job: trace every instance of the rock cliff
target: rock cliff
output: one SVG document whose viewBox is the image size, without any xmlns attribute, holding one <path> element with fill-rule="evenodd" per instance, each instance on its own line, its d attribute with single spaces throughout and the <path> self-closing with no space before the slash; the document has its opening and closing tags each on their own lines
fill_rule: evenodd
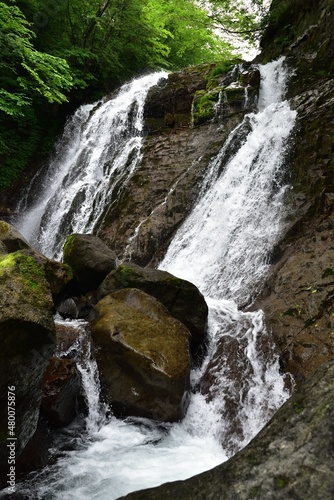
<svg viewBox="0 0 334 500">
<path fill-rule="evenodd" d="M 323 363 L 334 356 L 333 309 L 334 287 L 334 244 L 333 239 L 334 217 L 334 122 L 333 118 L 334 86 L 334 6 L 332 0 L 322 0 L 318 2 L 296 1 L 272 2 L 271 22 L 262 41 L 263 52 L 257 60 L 264 61 L 284 54 L 294 74 L 288 90 L 288 97 L 298 114 L 293 143 L 287 166 L 291 188 L 287 202 L 290 208 L 291 222 L 277 249 L 272 274 L 255 305 L 264 309 L 268 323 L 280 352 L 284 368 L 293 373 L 298 383 L 303 382 Z"/>
</svg>

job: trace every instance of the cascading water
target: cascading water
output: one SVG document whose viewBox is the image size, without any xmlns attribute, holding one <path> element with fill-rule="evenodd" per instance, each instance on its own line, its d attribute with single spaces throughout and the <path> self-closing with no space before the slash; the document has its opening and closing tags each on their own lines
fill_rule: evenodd
<svg viewBox="0 0 334 500">
<path fill-rule="evenodd" d="M 208 355 L 201 368 L 192 372 L 193 393 L 186 417 L 181 423 L 165 425 L 142 419 L 111 420 L 99 429 L 92 429 L 88 437 L 83 436 L 80 448 L 63 454 L 57 463 L 21 486 L 21 492 L 34 498 L 53 499 L 115 499 L 131 491 L 191 476 L 221 463 L 243 446 L 255 435 L 288 396 L 269 338 L 265 330 L 262 311 L 241 312 L 237 304 L 249 303 L 256 293 L 268 268 L 267 259 L 279 236 L 284 218 L 283 200 L 286 189 L 282 181 L 282 167 L 288 138 L 294 125 L 295 113 L 283 99 L 287 75 L 282 59 L 260 68 L 262 80 L 258 113 L 246 116 L 244 123 L 236 129 L 209 168 L 198 203 L 174 238 L 160 267 L 195 283 L 205 295 L 210 309 Z M 227 160 L 229 145 L 237 134 L 240 147 L 234 156 Z"/>
<path fill-rule="evenodd" d="M 148 75 L 123 86 L 115 98 L 94 104 L 81 106 L 67 124 L 62 138 L 58 145 L 55 157 L 48 168 L 47 176 L 42 179 L 42 188 L 31 208 L 27 209 L 27 203 L 31 203 L 29 192 L 35 192 L 35 183 L 40 187 L 41 179 L 37 174 L 28 189 L 28 193 L 22 196 L 22 201 L 17 210 L 25 215 L 14 223 L 28 240 L 46 256 L 56 258 L 61 256 L 63 243 L 67 235 L 74 233 L 90 233 L 98 226 L 105 206 L 117 197 L 117 190 L 124 189 L 139 162 L 141 151 L 144 104 L 148 90 L 165 76 L 165 72 Z"/>
</svg>

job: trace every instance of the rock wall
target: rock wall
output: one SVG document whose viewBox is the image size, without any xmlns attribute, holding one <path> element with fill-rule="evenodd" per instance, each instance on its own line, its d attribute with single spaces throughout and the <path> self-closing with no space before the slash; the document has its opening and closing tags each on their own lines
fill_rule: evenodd
<svg viewBox="0 0 334 500">
<path fill-rule="evenodd" d="M 290 208 L 291 220 L 287 230 L 276 252 L 276 260 L 272 274 L 255 306 L 264 309 L 268 323 L 280 352 L 284 369 L 293 373 L 298 383 L 302 383 L 323 363 L 334 356 L 334 239 L 334 111 L 334 3 L 330 0 L 323 0 L 319 2 L 290 0 L 283 2 L 273 1 L 271 17 L 272 21 L 262 41 L 263 52 L 257 60 L 265 61 L 284 54 L 294 74 L 287 94 L 298 114 L 293 144 L 287 167 L 291 185 L 287 203 Z"/>
</svg>

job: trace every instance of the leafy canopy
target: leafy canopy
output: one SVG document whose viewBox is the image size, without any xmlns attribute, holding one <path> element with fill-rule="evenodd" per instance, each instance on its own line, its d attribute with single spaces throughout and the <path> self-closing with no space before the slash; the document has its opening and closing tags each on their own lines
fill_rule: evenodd
<svg viewBox="0 0 334 500">
<path fill-rule="evenodd" d="M 67 62 L 63 59 L 58 58 L 46 53 L 40 52 L 33 47 L 32 40 L 35 36 L 29 27 L 29 23 L 17 6 L 10 6 L 0 2 L 0 110 L 9 115 L 15 116 L 24 114 L 25 108 L 31 105 L 33 100 L 37 100 L 41 97 L 52 103 L 61 103 L 67 99 L 63 91 L 71 89 L 72 79 Z"/>
</svg>

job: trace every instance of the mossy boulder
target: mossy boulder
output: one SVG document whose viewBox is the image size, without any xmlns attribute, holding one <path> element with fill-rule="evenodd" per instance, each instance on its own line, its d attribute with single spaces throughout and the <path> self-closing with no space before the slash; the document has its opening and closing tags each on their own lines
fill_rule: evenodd
<svg viewBox="0 0 334 500">
<path fill-rule="evenodd" d="M 64 263 L 68 264 L 73 270 L 75 278 L 84 291 L 93 290 L 98 287 L 110 271 L 116 268 L 117 256 L 99 237 L 93 235 L 75 234 L 71 234 L 66 240 L 64 247 Z"/>
<path fill-rule="evenodd" d="M 6 249 L 8 254 L 19 250 L 31 248 L 27 241 L 15 227 L 8 223 L 4 221 L 0 221 L 0 243 L 2 243 L 1 247 Z"/>
<path fill-rule="evenodd" d="M 92 337 L 95 348 L 95 355 L 99 370 L 102 396 L 117 416 L 137 416 L 150 418 L 161 421 L 179 421 L 184 415 L 188 401 L 190 364 L 189 345 L 189 333 L 183 324 L 171 317 L 166 308 L 154 298 L 139 290 L 130 288 L 118 291 L 103 298 L 94 309 L 95 319 L 92 324 Z"/>
<path fill-rule="evenodd" d="M 8 387 L 12 387 L 15 394 L 15 406 L 16 422 L 15 433 L 17 458 L 26 445 L 36 429 L 41 398 L 41 383 L 42 377 L 53 351 L 55 343 L 55 330 L 52 312 L 53 302 L 49 286 L 46 280 L 43 267 L 30 255 L 29 250 L 23 250 L 5 255 L 0 255 L 0 337 L 1 341 L 0 362 L 0 430 L 1 442 L 0 461 L 4 472 L 7 468 L 7 454 L 6 441 L 8 434 L 7 415 Z"/>
<path fill-rule="evenodd" d="M 194 356 L 202 352 L 204 347 L 208 310 L 207 305 L 203 296 L 196 286 L 189 282 L 174 276 L 168 272 L 151 268 L 143 268 L 133 263 L 129 263 L 120 266 L 109 274 L 100 286 L 98 290 L 98 298 L 102 298 L 111 293 L 124 288 L 137 288 L 154 297 L 162 303 L 168 310 L 172 316 L 182 322 L 191 333 L 191 350 Z"/>
<path fill-rule="evenodd" d="M 33 259 L 40 265 L 44 267 L 45 277 L 49 284 L 54 301 L 57 302 L 70 290 L 72 290 L 73 280 L 73 271 L 68 265 L 49 259 L 35 250 L 15 227 L 4 221 L 0 221 L 0 254 L 6 254 L 15 252 L 19 250 L 24 250 L 28 251 Z"/>
</svg>

